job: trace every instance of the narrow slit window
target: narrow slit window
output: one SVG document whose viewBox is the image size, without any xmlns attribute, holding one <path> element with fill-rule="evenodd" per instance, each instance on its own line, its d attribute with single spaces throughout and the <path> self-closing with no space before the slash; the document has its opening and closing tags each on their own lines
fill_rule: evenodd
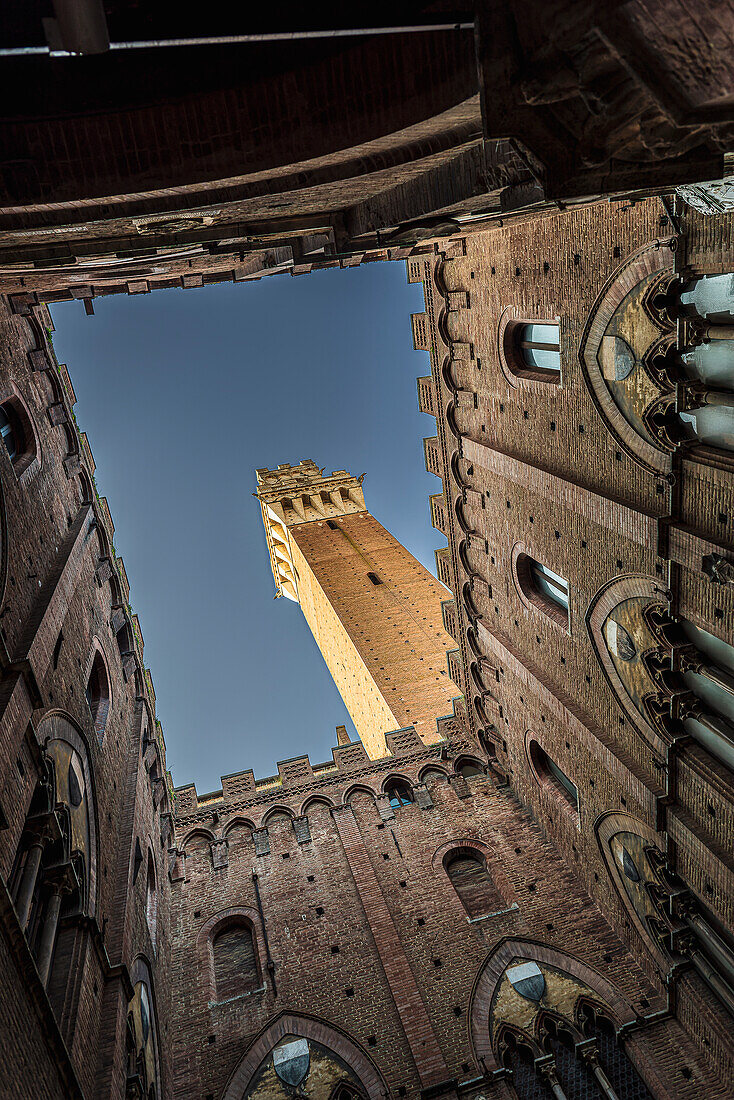
<svg viewBox="0 0 734 1100">
<path fill-rule="evenodd" d="M 369 571 L 367 575 L 373 585 L 377 586 L 383 584 L 382 579 L 375 573 Z"/>
</svg>

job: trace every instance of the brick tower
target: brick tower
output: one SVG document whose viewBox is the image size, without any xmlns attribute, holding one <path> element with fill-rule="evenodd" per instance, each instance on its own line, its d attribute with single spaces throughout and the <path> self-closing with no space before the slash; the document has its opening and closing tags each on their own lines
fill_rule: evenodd
<svg viewBox="0 0 734 1100">
<path fill-rule="evenodd" d="M 413 725 L 426 745 L 440 741 L 435 719 L 452 712 L 452 701 L 458 692 L 447 671 L 447 651 L 456 647 L 441 621 L 442 586 L 367 510 L 360 480 L 343 470 L 327 475 L 311 460 L 303 460 L 299 465 L 257 470 L 258 491 L 277 593 L 298 602 L 369 755 L 375 759 L 386 754 L 385 732 Z"/>
</svg>

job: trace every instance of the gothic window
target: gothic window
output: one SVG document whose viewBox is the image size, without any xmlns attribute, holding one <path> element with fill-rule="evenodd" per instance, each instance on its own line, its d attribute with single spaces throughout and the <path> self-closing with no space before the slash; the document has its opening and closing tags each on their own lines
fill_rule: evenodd
<svg viewBox="0 0 734 1100">
<path fill-rule="evenodd" d="M 582 338 L 581 351 L 585 373 L 598 405 L 621 445 L 654 472 L 670 472 L 670 454 L 679 447 L 696 443 L 727 451 L 734 451 L 734 361 L 732 357 L 732 321 L 734 317 L 734 278 L 731 274 L 703 277 L 685 283 L 671 271 L 671 257 L 654 244 L 628 261 L 593 309 Z"/>
<path fill-rule="evenodd" d="M 397 808 L 411 804 L 414 800 L 412 792 L 408 784 L 401 780 L 394 780 L 386 785 L 385 792 L 389 799 L 390 804 L 393 808 Z"/>
<path fill-rule="evenodd" d="M 668 736 L 686 732 L 714 757 L 734 772 L 734 647 L 689 621 L 671 617 L 661 599 L 661 591 L 653 580 L 618 580 L 600 590 L 590 604 L 588 622 L 593 645 L 609 683 L 632 720 L 652 743 L 663 733 Z"/>
<path fill-rule="evenodd" d="M 687 871 L 696 890 L 669 867 L 667 858 L 660 850 L 657 836 L 653 830 L 628 815 L 607 815 L 598 826 L 598 836 L 611 877 L 639 933 L 659 965 L 669 965 L 673 959 L 685 958 L 727 1010 L 734 1014 L 734 941 L 729 931 L 707 905 L 702 873 L 694 866 Z"/>
<path fill-rule="evenodd" d="M 577 813 L 579 806 L 578 791 L 576 786 L 555 762 L 535 740 L 531 740 L 529 746 L 530 758 L 536 774 L 539 780 L 545 787 L 554 792 L 570 807 Z"/>
<path fill-rule="evenodd" d="M 558 323 L 542 322 L 510 322 L 504 330 L 503 348 L 505 360 L 511 371 L 515 374 L 532 380 L 559 384 L 561 375 L 560 340 Z"/>
<path fill-rule="evenodd" d="M 109 681 L 104 661 L 100 652 L 96 649 L 90 672 L 86 690 L 86 698 L 90 710 L 95 732 L 100 742 L 102 741 L 108 716 L 110 703 L 110 694 Z"/>
<path fill-rule="evenodd" d="M 6 451 L 16 473 L 18 477 L 30 464 L 36 453 L 34 433 L 28 415 L 19 400 L 15 398 L 11 398 L 0 404 L 0 435 Z"/>
<path fill-rule="evenodd" d="M 88 800 L 89 795 L 84 762 L 78 751 L 67 741 L 52 736 L 46 744 L 39 777 L 29 808 L 9 882 L 9 887 L 18 920 L 52 1004 L 56 1009 L 63 1001 L 70 951 L 59 949 L 59 938 L 72 942 L 75 934 L 72 918 L 87 911 L 90 891 L 90 818 Z M 58 727 L 66 724 L 61 717 L 47 720 Z M 56 966 L 59 952 L 63 958 L 62 965 Z M 75 729 L 70 735 L 78 739 Z"/>
<path fill-rule="evenodd" d="M 652 1096 L 618 1041 L 609 1010 L 583 981 L 566 972 L 539 960 L 515 957 L 499 979 L 490 1014 L 490 1028 L 500 1063 L 512 1071 L 512 1083 L 519 1100 L 544 1100 L 552 1095 L 568 1100 L 599 1100 L 603 1097 L 630 1100 L 652 1100 Z"/>
<path fill-rule="evenodd" d="M 569 620 L 569 590 L 567 581 L 545 565 L 524 553 L 518 553 L 515 559 L 515 569 L 518 586 L 525 600 L 542 611 L 557 624 L 567 628 Z"/>
<path fill-rule="evenodd" d="M 470 848 L 459 848 L 450 852 L 444 861 L 444 867 L 451 883 L 469 918 L 473 918 L 497 912 L 506 907 L 494 885 L 487 869 L 486 860 L 480 852 Z"/>
<path fill-rule="evenodd" d="M 254 991 L 260 986 L 255 944 L 251 926 L 243 921 L 227 925 L 215 934 L 212 945 L 216 994 L 216 998 L 219 1002 Z"/>
</svg>

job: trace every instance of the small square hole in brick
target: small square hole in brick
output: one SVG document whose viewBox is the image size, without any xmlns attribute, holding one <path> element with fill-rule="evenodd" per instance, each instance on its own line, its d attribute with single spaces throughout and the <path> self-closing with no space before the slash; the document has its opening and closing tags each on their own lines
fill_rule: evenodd
<svg viewBox="0 0 734 1100">
<path fill-rule="evenodd" d="M 543 265 L 543 269 L 544 273 L 548 273 L 550 269 L 550 264 L 546 261 L 544 261 Z"/>
<path fill-rule="evenodd" d="M 639 1002 L 642 1007 L 647 1009 L 650 1005 L 650 1003 L 648 999 L 644 997 L 641 997 Z"/>
<path fill-rule="evenodd" d="M 195 910 L 194 913 L 194 919 L 197 919 L 201 917 L 201 910 Z"/>
<path fill-rule="evenodd" d="M 402 888 L 406 888 L 407 886 L 407 882 L 404 880 L 400 880 L 399 885 Z"/>
<path fill-rule="evenodd" d="M 315 880 L 315 876 L 313 875 L 308 875 L 307 877 L 307 881 L 309 882 L 313 882 Z"/>
<path fill-rule="evenodd" d="M 423 927 L 425 924 L 425 918 L 421 917 L 419 917 L 418 919 L 417 917 L 417 922 L 418 926 Z"/>
<path fill-rule="evenodd" d="M 552 922 L 548 922 L 546 925 L 547 930 L 549 931 L 553 931 L 554 929 L 554 925 Z"/>
<path fill-rule="evenodd" d="M 728 520 L 728 515 L 723 512 L 718 512 L 718 523 L 723 525 L 727 524 Z"/>
<path fill-rule="evenodd" d="M 386 827 L 385 826 L 384 822 L 381 822 L 376 825 L 377 830 L 382 830 Z"/>
<path fill-rule="evenodd" d="M 322 916 L 324 912 L 324 908 L 320 906 L 316 906 L 315 911 L 317 916 Z"/>
<path fill-rule="evenodd" d="M 462 1010 L 461 1006 L 457 1005 L 456 1005 L 454 1006 L 453 1007 L 453 1011 L 454 1015 L 458 1018 L 462 1016 Z"/>
<path fill-rule="evenodd" d="M 606 954 L 602 957 L 606 963 L 611 963 L 612 961 L 612 957 L 610 954 Z"/>
<path fill-rule="evenodd" d="M 616 450 L 615 455 L 615 459 L 618 461 L 622 461 L 622 453 Z"/>
<path fill-rule="evenodd" d="M 208 1043 L 211 1044 L 215 1043 L 216 1039 L 217 1038 L 213 1035 L 209 1035 L 208 1038 Z"/>
<path fill-rule="evenodd" d="M 399 1096 L 403 1097 L 407 1095 L 407 1090 L 405 1086 L 399 1086 L 397 1091 Z"/>
<path fill-rule="evenodd" d="M 532 882 L 528 884 L 527 888 L 529 892 L 534 893 L 536 890 L 536 882 Z"/>
<path fill-rule="evenodd" d="M 715 617 L 718 619 L 723 619 L 724 615 L 723 609 L 719 608 L 715 608 Z"/>
<path fill-rule="evenodd" d="M 441 968 L 443 964 L 441 958 L 433 958 L 433 962 L 434 968 Z"/>
<path fill-rule="evenodd" d="M 334 955 L 340 953 L 340 949 L 339 945 L 332 945 L 331 947 L 331 951 L 332 955 Z"/>
<path fill-rule="evenodd" d="M 470 1072 L 471 1066 L 467 1063 L 462 1063 L 462 1071 L 466 1073 Z"/>
<path fill-rule="evenodd" d="M 390 855 L 387 853 L 383 853 L 383 860 L 385 860 L 386 861 L 390 859 Z"/>
<path fill-rule="evenodd" d="M 285 859 L 290 859 L 290 853 L 282 853 L 282 858 Z"/>
<path fill-rule="evenodd" d="M 556 422 L 551 420 L 550 425 L 550 430 L 552 431 L 556 431 Z"/>
<path fill-rule="evenodd" d="M 354 988 L 352 987 L 347 987 L 344 992 L 347 997 L 353 997 L 354 995 Z"/>
<path fill-rule="evenodd" d="M 373 1047 L 376 1046 L 377 1041 L 375 1036 L 369 1036 L 367 1040 L 368 1045 Z"/>
</svg>

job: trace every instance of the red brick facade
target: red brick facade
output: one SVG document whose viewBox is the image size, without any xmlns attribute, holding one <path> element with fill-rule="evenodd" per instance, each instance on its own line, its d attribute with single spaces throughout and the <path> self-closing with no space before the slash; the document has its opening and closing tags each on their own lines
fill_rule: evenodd
<svg viewBox="0 0 734 1100">
<path fill-rule="evenodd" d="M 193 785 L 172 790 L 150 677 L 107 504 L 94 489 L 92 450 L 73 422 L 73 388 L 52 354 L 47 308 L 27 301 L 1 305 L 2 537 L 0 632 L 0 932 L 5 1056 L 0 1067 L 0 1096 L 7 1099 L 225 1100 L 306 1095 L 316 1100 L 618 1096 L 660 1100 L 726 1100 L 732 1093 L 730 976 L 732 795 L 725 734 L 696 694 L 702 666 L 720 677 L 732 631 L 731 459 L 709 444 L 670 450 L 671 478 L 645 461 L 639 430 L 620 439 L 589 378 L 609 360 L 583 363 L 582 336 L 626 260 L 641 250 L 667 248 L 676 272 L 733 270 L 728 220 L 685 215 L 672 252 L 669 215 L 651 199 L 630 208 L 600 206 L 542 217 L 446 244 L 436 255 L 410 259 L 409 277 L 425 284 L 426 318 L 413 329 L 432 359 L 420 400 L 436 413 L 437 435 L 425 450 L 444 487 L 432 511 L 449 539 L 438 565 L 456 595 L 444 604 L 445 625 L 457 643 L 448 665 L 463 686 L 466 703 L 438 721 L 438 743 L 427 745 L 413 726 L 386 734 L 387 754 L 372 760 L 361 743 L 339 745 L 325 764 L 302 756 L 278 763 L 277 775 L 258 780 L 247 769 L 222 778 L 222 790 L 200 797 Z M 505 308 L 519 321 L 558 324 L 559 378 L 524 377 L 497 334 Z M 668 342 L 669 293 L 661 283 L 634 316 Z M 676 633 L 683 622 L 722 643 L 708 663 Z M 649 385 L 667 401 L 664 371 L 647 358 Z M 621 318 L 614 354 L 639 334 Z M 566 585 L 569 610 L 548 602 L 554 585 Z M 601 343 L 636 285 L 606 320 Z M 652 433 L 673 423 L 668 413 L 649 422 Z M 369 522 L 356 504 L 346 528 Z"/>
</svg>

